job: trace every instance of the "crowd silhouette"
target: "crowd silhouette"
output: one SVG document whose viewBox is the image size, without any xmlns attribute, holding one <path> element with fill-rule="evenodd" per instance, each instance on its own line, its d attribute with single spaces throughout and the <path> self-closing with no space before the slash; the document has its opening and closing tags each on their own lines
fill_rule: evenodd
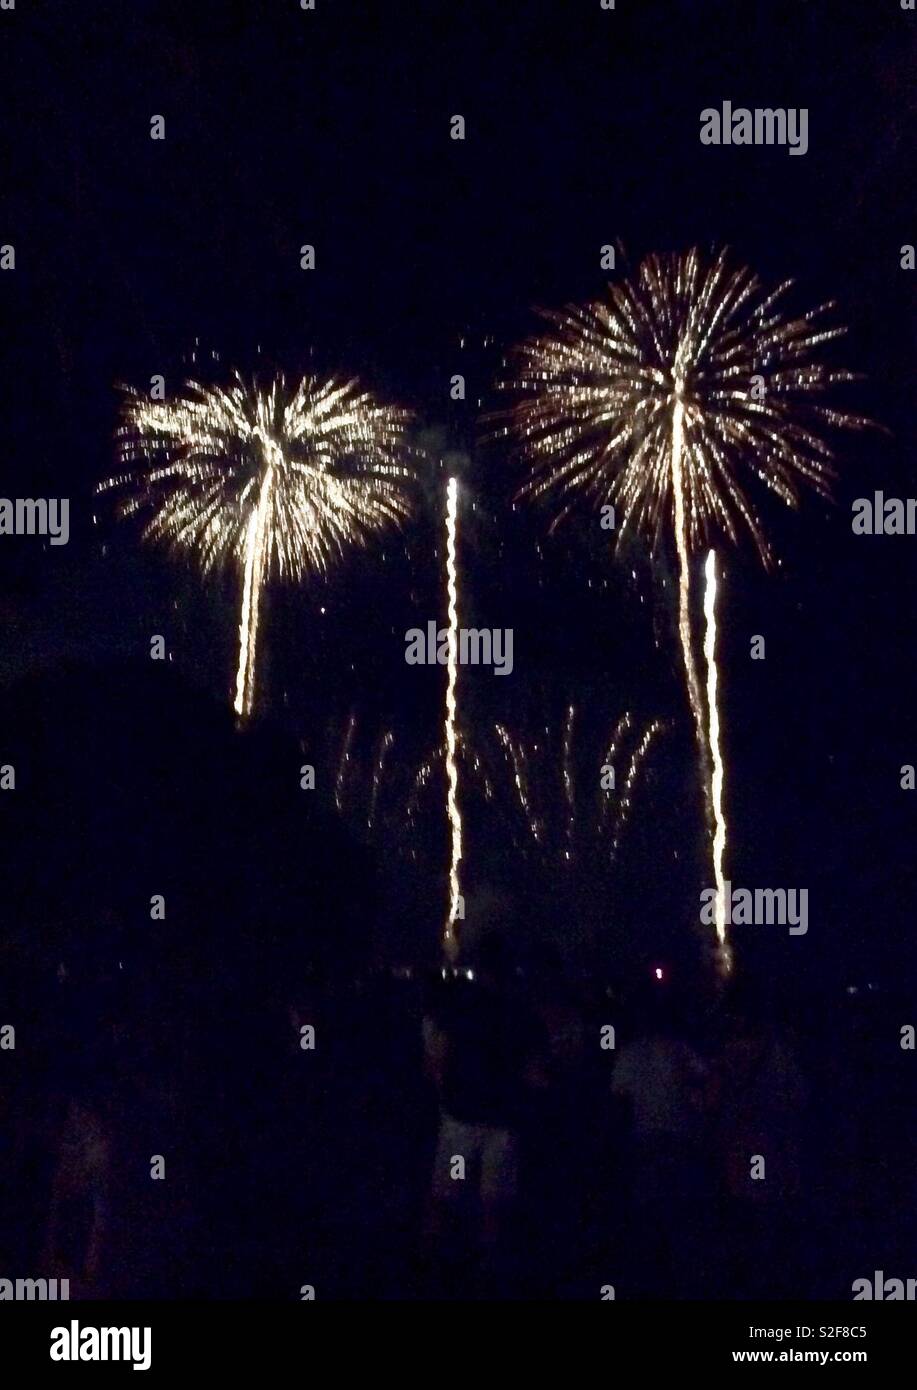
<svg viewBox="0 0 917 1390">
<path fill-rule="evenodd" d="M 120 670 L 101 680 L 77 674 L 34 682 L 6 701 L 17 772 L 16 804 L 4 798 L 2 848 L 6 903 L 0 1024 L 15 1026 L 15 1048 L 0 1051 L 0 1275 L 69 1279 L 71 1298 L 322 1299 L 705 1298 L 849 1298 L 852 1281 L 879 1268 L 907 1275 L 917 1225 L 915 1085 L 888 996 L 831 995 L 792 1018 L 775 995 L 745 978 L 703 1005 L 653 976 L 624 992 L 571 971 L 559 951 L 519 964 L 510 934 L 483 924 L 454 964 L 396 970 L 374 964 L 367 944 L 374 906 L 372 863 L 333 820 L 304 806 L 287 744 L 264 733 L 240 735 L 223 715 L 167 677 L 151 691 L 148 676 Z M 165 916 L 150 919 L 152 895 L 164 896 Z"/>
</svg>

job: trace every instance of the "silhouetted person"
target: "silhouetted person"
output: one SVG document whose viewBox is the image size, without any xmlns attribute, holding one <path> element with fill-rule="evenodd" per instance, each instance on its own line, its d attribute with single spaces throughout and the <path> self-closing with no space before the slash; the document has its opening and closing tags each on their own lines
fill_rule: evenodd
<svg viewBox="0 0 917 1390">
<path fill-rule="evenodd" d="M 470 980 L 460 977 L 446 985 L 424 1019 L 425 1053 L 440 1096 L 441 1120 L 433 1174 L 429 1234 L 440 1239 L 449 1225 L 454 1231 L 459 1213 L 473 1203 L 471 1246 L 478 1246 L 491 1268 L 516 1195 L 519 1157 L 519 1138 L 528 1087 L 538 1083 L 538 1029 L 533 1016 L 511 990 L 509 964 L 502 938 L 490 934 L 480 942 Z"/>
<path fill-rule="evenodd" d="M 77 1084 L 65 1110 L 53 1174 L 42 1263 L 49 1277 L 69 1280 L 71 1299 L 99 1297 L 107 1291 L 104 1281 L 104 1257 L 111 1224 L 111 1185 L 113 1144 L 110 1095 L 92 1076 L 85 1076 Z"/>
<path fill-rule="evenodd" d="M 300 1198 L 313 1172 L 297 1172 L 296 1137 L 308 1133 L 313 1150 L 345 1148 L 328 1106 L 317 1115 L 317 1068 L 309 1063 L 329 1052 L 329 1029 L 320 1032 L 317 1053 L 300 1052 L 300 1105 L 269 1126 L 287 1089 L 289 1032 L 270 1028 L 277 980 L 295 981 L 300 961 L 332 963 L 349 978 L 372 932 L 372 865 L 319 796 L 303 796 L 297 779 L 301 749 L 263 726 L 237 731 L 229 710 L 196 693 L 173 673 L 147 662 L 37 676 L 0 696 L 7 745 L 23 787 L 0 804 L 0 866 L 9 897 L 3 938 L 43 984 L 3 1007 L 0 1022 L 13 1021 L 30 1044 L 12 1055 L 32 1069 L 35 1085 L 6 1092 L 12 1152 L 0 1154 L 3 1171 L 25 1176 L 18 1201 L 36 1219 L 13 1232 L 15 1253 L 32 1246 L 35 1273 L 72 1279 L 71 1296 L 253 1297 L 269 1286 L 294 1299 L 305 1282 L 332 1287 L 343 1243 L 328 1242 L 328 1259 L 316 1278 L 311 1226 L 316 1206 Z M 278 1182 L 274 1152 L 284 1145 L 285 1182 Z M 326 1206 L 342 1205 L 334 1172 Z M 373 1053 L 364 1049 L 359 1062 L 370 1070 Z"/>
<path fill-rule="evenodd" d="M 806 1290 L 799 1287 L 799 1274 L 791 1268 L 792 1209 L 801 1187 L 801 1120 L 807 1092 L 793 1046 L 763 1009 L 747 1000 L 729 1016 L 714 1074 L 715 1135 L 719 1151 L 724 1205 L 725 1294 L 731 1297 L 803 1296 Z"/>
<path fill-rule="evenodd" d="M 525 1232 L 530 1296 L 553 1297 L 581 1280 L 582 1230 L 595 1234 L 595 1194 L 589 1187 L 601 1143 L 602 1127 L 596 1118 L 603 1110 L 601 1090 L 597 1095 L 587 1062 L 587 1040 L 584 1012 L 576 992 L 567 978 L 561 957 L 543 948 L 537 968 L 534 1005 L 540 1026 L 539 1070 L 545 1083 L 532 1094 L 522 1135 L 522 1162 L 520 1178 L 521 1217 Z M 600 1179 L 604 1187 L 608 1175 L 603 1171 Z"/>
<path fill-rule="evenodd" d="M 631 1163 L 630 1206 L 627 1221 L 635 1291 L 644 1296 L 670 1297 L 695 1293 L 688 1280 L 697 1278 L 695 1264 L 697 1232 L 702 1220 L 699 1208 L 703 1198 L 703 1173 L 700 1143 L 705 1067 L 700 1057 L 678 1032 L 675 1017 L 666 1002 L 651 992 L 640 1009 L 637 1035 L 621 1047 L 612 1079 L 613 1094 L 627 1103 L 630 1111 Z"/>
</svg>

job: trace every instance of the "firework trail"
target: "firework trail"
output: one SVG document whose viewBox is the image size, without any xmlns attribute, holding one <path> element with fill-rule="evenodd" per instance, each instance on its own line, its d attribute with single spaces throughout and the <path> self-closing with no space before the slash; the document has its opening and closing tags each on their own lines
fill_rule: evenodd
<svg viewBox="0 0 917 1390">
<path fill-rule="evenodd" d="M 100 484 L 98 491 L 121 491 L 120 515 L 147 514 L 143 537 L 192 553 L 205 574 L 221 567 L 234 567 L 241 579 L 239 649 L 234 706 L 239 717 L 247 717 L 253 709 L 261 597 L 269 578 L 296 583 L 312 573 L 325 573 L 348 547 L 361 545 L 408 515 L 409 448 L 406 439 L 409 412 L 380 403 L 353 380 L 342 382 L 306 376 L 289 389 L 282 375 L 263 387 L 236 374 L 230 387 L 211 387 L 189 380 L 173 402 L 152 402 L 128 387 L 117 442 L 124 471 Z"/>
<path fill-rule="evenodd" d="M 700 682 L 695 661 L 691 631 L 690 564 L 682 465 L 684 453 L 684 430 L 683 383 L 676 377 L 676 394 L 672 414 L 671 447 L 671 474 L 674 505 L 674 527 L 679 566 L 679 602 L 678 625 L 689 703 L 694 720 L 697 745 L 701 762 L 701 779 L 708 817 L 710 813 L 709 788 L 710 781 L 708 749 L 705 737 L 704 714 Z"/>
<path fill-rule="evenodd" d="M 824 321 L 832 303 L 796 316 L 784 313 L 782 301 L 792 281 L 767 292 L 749 268 L 733 268 L 724 250 L 705 263 L 697 249 L 686 253 L 647 256 L 633 277 L 609 288 L 608 299 L 544 314 L 550 329 L 518 349 L 518 371 L 508 385 L 520 394 L 512 422 L 531 470 L 522 492 L 531 496 L 554 495 L 561 505 L 555 524 L 581 494 L 599 505 L 616 504 L 621 516 L 618 543 L 632 529 L 648 535 L 654 548 L 672 531 L 679 564 L 679 631 L 688 697 L 694 721 L 711 842 L 715 836 L 709 725 L 692 641 L 691 558 L 717 531 L 734 543 L 746 532 L 765 566 L 772 565 L 772 551 L 745 481 L 755 479 L 789 507 L 796 507 L 804 485 L 830 497 L 833 452 L 822 436 L 826 428 L 865 428 L 868 420 L 825 405 L 820 398 L 830 387 L 857 379 L 855 374 L 819 362 L 820 348 L 846 331 Z"/>
<path fill-rule="evenodd" d="M 717 699 L 718 673 L 716 663 L 716 607 L 717 585 L 715 551 L 711 549 L 708 554 L 705 567 L 706 584 L 704 602 L 705 624 L 704 653 L 708 671 L 707 700 L 709 715 L 709 744 L 713 766 L 711 792 L 715 829 L 713 844 L 713 861 L 716 889 L 715 923 L 718 949 L 723 970 L 728 974 L 732 963 L 725 922 L 725 893 L 724 862 L 726 843 L 726 825 L 722 802 L 724 772 L 719 743 L 719 713 Z"/>
<path fill-rule="evenodd" d="M 446 509 L 448 622 L 448 675 L 445 720 L 446 763 L 448 780 L 447 809 L 451 838 L 449 879 L 450 895 L 449 913 L 444 936 L 444 946 L 448 954 L 455 954 L 458 946 L 455 924 L 460 915 L 461 905 L 459 870 L 462 857 L 462 824 L 458 801 L 458 771 L 456 753 L 458 658 L 458 583 L 456 559 L 458 504 L 458 481 L 453 477 L 448 481 Z"/>
</svg>

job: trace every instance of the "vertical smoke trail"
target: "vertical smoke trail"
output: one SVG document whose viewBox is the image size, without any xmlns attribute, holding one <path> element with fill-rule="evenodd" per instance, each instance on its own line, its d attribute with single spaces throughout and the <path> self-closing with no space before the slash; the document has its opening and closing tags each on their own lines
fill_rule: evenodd
<svg viewBox="0 0 917 1390">
<path fill-rule="evenodd" d="M 449 877 L 450 897 L 449 912 L 444 935 L 444 946 L 447 953 L 454 956 L 458 946 L 455 924 L 460 912 L 460 891 L 459 868 L 462 857 L 462 824 L 458 801 L 458 773 L 456 753 L 458 654 L 458 604 L 456 556 L 458 485 L 457 478 L 451 477 L 448 484 L 446 514 L 447 547 L 448 641 L 448 676 L 445 719 L 446 762 L 448 779 L 447 810 L 451 833 L 451 852 Z"/>
<path fill-rule="evenodd" d="M 726 825 L 722 802 L 723 798 L 724 771 L 719 742 L 719 715 L 717 703 L 716 628 L 716 603 L 717 587 L 715 550 L 708 551 L 705 569 L 706 584 L 704 604 L 705 624 L 704 653 L 707 665 L 707 698 L 709 714 L 709 746 L 713 764 L 711 791 L 714 821 L 713 864 L 716 887 L 715 923 L 721 969 L 728 975 L 732 965 L 732 952 L 727 939 L 725 919 L 725 903 L 724 860 L 726 844 Z"/>
<path fill-rule="evenodd" d="M 246 533 L 244 577 L 241 616 L 239 631 L 240 641 L 234 708 L 240 718 L 245 720 L 251 713 L 254 701 L 258 624 L 261 592 L 265 578 L 269 532 L 269 522 L 272 506 L 273 463 L 269 462 L 261 481 L 258 504 L 249 521 Z"/>
<path fill-rule="evenodd" d="M 677 377 L 675 387 L 676 392 L 672 418 L 671 463 L 675 518 L 675 535 L 679 561 L 679 632 L 686 675 L 689 699 L 695 723 L 705 804 L 709 824 L 711 818 L 709 762 L 701 687 L 694 656 L 691 629 L 690 596 L 690 562 L 684 502 L 682 463 L 684 445 L 682 383 Z"/>
<path fill-rule="evenodd" d="M 251 638 L 253 598 L 255 587 L 254 577 L 257 547 L 258 514 L 256 510 L 249 519 L 246 536 L 242 603 L 239 630 L 239 652 L 234 703 L 234 710 L 240 718 L 244 717 L 250 707 L 249 700 L 249 670 L 248 666 Z"/>
</svg>

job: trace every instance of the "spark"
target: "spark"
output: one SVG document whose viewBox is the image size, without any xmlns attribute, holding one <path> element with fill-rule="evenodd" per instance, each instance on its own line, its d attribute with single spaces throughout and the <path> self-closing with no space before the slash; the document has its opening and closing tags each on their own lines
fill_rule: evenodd
<svg viewBox="0 0 917 1390">
<path fill-rule="evenodd" d="M 469 749 L 464 738 L 459 738 L 459 746 L 463 759 L 469 762 L 475 778 L 479 780 L 483 788 L 485 799 L 490 803 L 494 798 L 494 786 L 479 755 L 474 750 Z"/>
<path fill-rule="evenodd" d="M 448 780 L 447 811 L 451 835 L 449 880 L 450 900 L 444 943 L 447 953 L 455 954 L 458 944 L 455 924 L 461 914 L 461 900 L 459 870 L 462 857 L 462 823 L 458 800 L 458 771 L 456 754 L 458 655 L 458 585 L 456 557 L 458 502 L 458 480 L 452 476 L 448 481 L 446 510 L 448 623 L 448 672 L 445 720 L 446 763 Z"/>
<path fill-rule="evenodd" d="M 662 720 L 653 720 L 643 733 L 631 756 L 620 797 L 615 822 L 611 850 L 612 860 L 616 857 L 624 830 L 627 824 L 631 810 L 635 785 L 643 764 L 655 739 L 666 727 Z"/>
<path fill-rule="evenodd" d="M 533 813 L 529 798 L 525 748 L 509 732 L 505 724 L 497 722 L 494 727 L 502 749 L 511 769 L 514 786 L 521 810 L 526 819 L 531 836 L 536 842 L 540 842 L 542 833 L 540 823 Z"/>
<path fill-rule="evenodd" d="M 727 834 L 723 803 L 724 770 L 719 743 L 719 714 L 717 701 L 716 628 L 716 608 L 717 584 L 715 551 L 711 549 L 707 556 L 705 568 L 706 583 L 704 601 L 705 627 L 704 654 L 707 665 L 707 702 L 709 714 L 709 745 L 713 764 L 711 790 L 715 829 L 713 844 L 713 861 L 716 884 L 715 923 L 718 947 L 723 971 L 728 974 L 731 970 L 732 956 L 726 933 L 724 860 Z"/>
<path fill-rule="evenodd" d="M 375 820 L 380 787 L 384 776 L 385 766 L 389 752 L 394 742 L 394 733 L 390 730 L 385 733 L 380 742 L 380 746 L 374 770 L 370 806 L 367 821 L 367 828 L 372 831 Z"/>
<path fill-rule="evenodd" d="M 325 574 L 349 547 L 366 545 L 370 539 L 403 521 L 409 513 L 407 483 L 412 475 L 406 432 L 410 417 L 408 411 L 382 404 L 355 382 L 305 376 L 292 388 L 280 374 L 264 386 L 235 374 L 228 388 L 187 381 L 173 402 L 152 401 L 128 387 L 116 444 L 125 470 L 101 483 L 97 491 L 118 491 L 121 516 L 146 515 L 143 537 L 192 554 L 205 575 L 220 568 L 234 568 L 241 580 L 238 662 L 233 706 L 241 719 L 253 712 L 261 598 L 267 581 L 299 582 L 311 574 Z"/>
<path fill-rule="evenodd" d="M 602 766 L 610 766 L 614 771 L 614 761 L 619 741 L 624 734 L 629 731 L 632 726 L 632 717 L 626 710 L 616 723 L 603 761 Z M 605 790 L 605 794 L 601 799 L 600 815 L 602 819 L 606 819 L 612 801 L 610 788 Z"/>
<path fill-rule="evenodd" d="M 567 827 L 567 847 L 565 851 L 565 858 L 568 863 L 573 859 L 576 801 L 571 761 L 572 741 L 575 712 L 573 704 L 568 707 L 564 730 L 562 760 L 564 789 L 568 808 Z"/>
<path fill-rule="evenodd" d="M 435 764 L 445 756 L 445 749 L 440 745 L 419 767 L 415 776 L 406 809 L 407 816 L 413 821 L 418 811 L 421 794 L 429 782 L 432 775 Z"/>
<path fill-rule="evenodd" d="M 342 796 L 345 778 L 351 759 L 351 752 L 356 725 L 356 715 L 351 713 L 343 742 L 336 779 L 335 790 L 335 803 L 338 811 L 342 811 Z"/>
</svg>

